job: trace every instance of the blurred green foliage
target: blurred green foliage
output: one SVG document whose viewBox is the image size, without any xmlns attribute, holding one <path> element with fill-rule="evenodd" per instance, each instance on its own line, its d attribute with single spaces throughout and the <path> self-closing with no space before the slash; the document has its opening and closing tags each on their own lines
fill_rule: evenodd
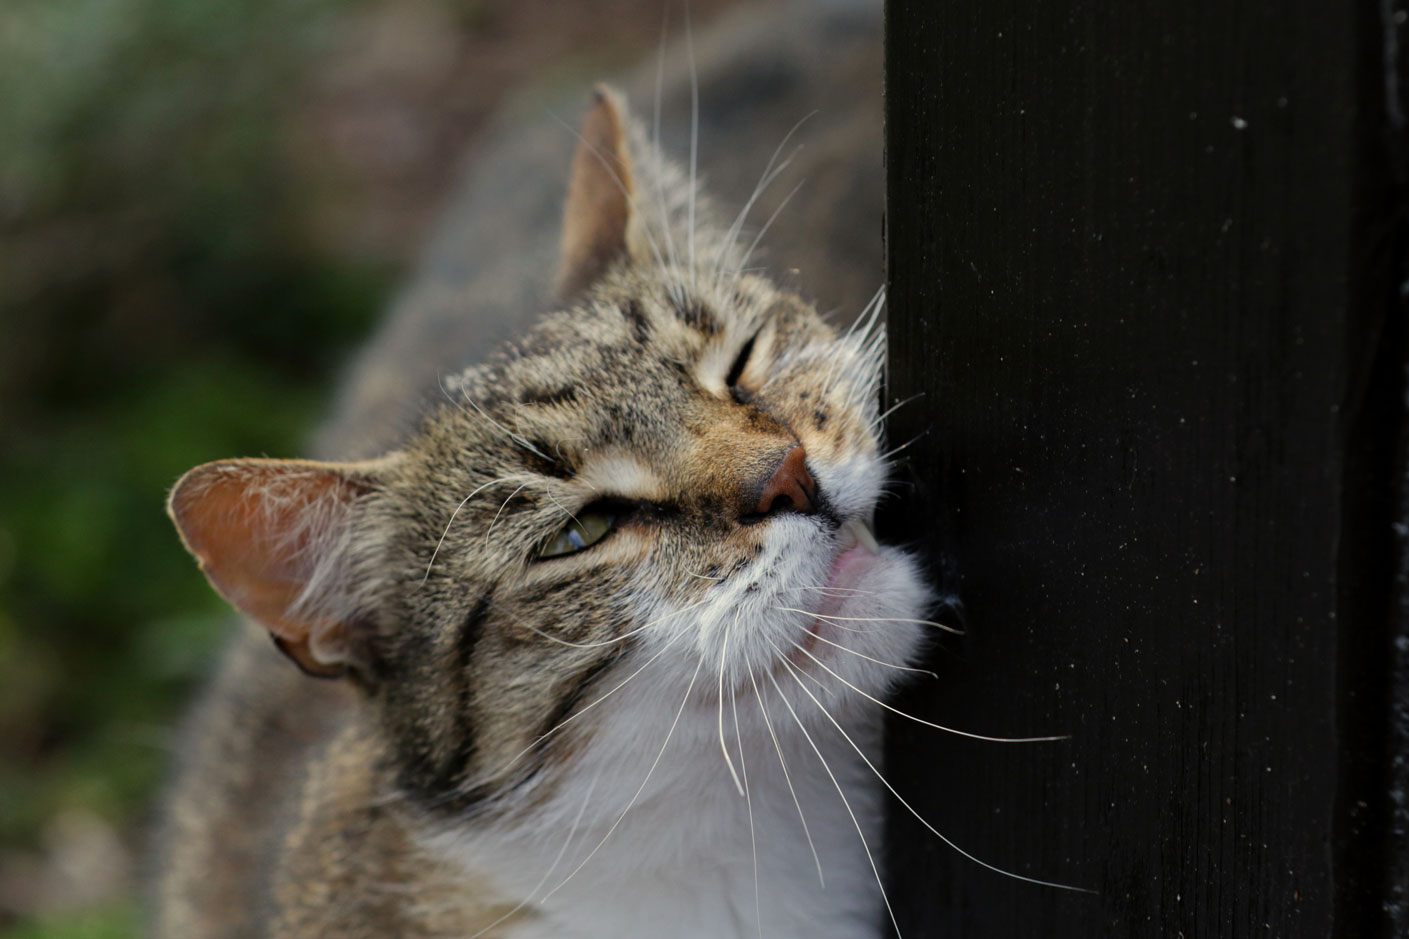
<svg viewBox="0 0 1409 939">
<path fill-rule="evenodd" d="M 38 852 L 46 819 L 71 808 L 95 812 L 121 832 L 136 832 L 169 756 L 165 748 L 180 704 L 209 665 L 229 615 L 198 575 L 163 514 L 164 493 L 181 472 L 198 462 L 231 455 L 293 455 L 324 403 L 331 370 L 370 325 L 393 271 L 329 255 L 302 235 L 300 187 L 283 147 L 293 92 L 338 14 L 355 0 L 6 0 L 0 10 L 0 848 Z M 0 908 L 0 932 L 9 921 L 15 938 L 128 935 L 136 918 L 125 902 L 107 917 L 15 925 L 15 912 Z"/>
<path fill-rule="evenodd" d="M 8 939 L 127 939 L 141 934 L 139 913 L 131 902 L 119 902 L 103 910 L 77 914 L 44 917 L 35 922 L 16 927 L 6 934 Z"/>
</svg>

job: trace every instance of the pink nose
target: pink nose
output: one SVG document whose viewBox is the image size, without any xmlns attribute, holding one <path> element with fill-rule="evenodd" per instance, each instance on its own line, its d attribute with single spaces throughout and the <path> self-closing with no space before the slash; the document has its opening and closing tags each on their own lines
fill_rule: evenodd
<svg viewBox="0 0 1409 939">
<path fill-rule="evenodd" d="M 786 454 L 773 474 L 764 486 L 755 511 L 758 515 L 767 515 L 777 512 L 790 510 L 810 515 L 815 509 L 814 502 L 817 488 L 805 465 L 805 450 L 800 446 L 795 446 Z"/>
</svg>

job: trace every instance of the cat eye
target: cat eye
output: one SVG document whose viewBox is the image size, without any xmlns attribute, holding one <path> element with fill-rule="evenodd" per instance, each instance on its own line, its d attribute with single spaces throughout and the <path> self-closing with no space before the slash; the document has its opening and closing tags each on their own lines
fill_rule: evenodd
<svg viewBox="0 0 1409 939">
<path fill-rule="evenodd" d="M 536 557 L 540 560 L 568 555 L 584 550 L 601 541 L 616 527 L 618 516 L 614 513 L 606 511 L 595 511 L 590 508 L 579 513 L 560 531 L 542 547 Z"/>
<path fill-rule="evenodd" d="M 752 400 L 752 392 L 742 388 L 738 384 L 753 352 L 757 333 L 744 344 L 726 376 L 726 386 L 736 403 L 747 404 Z"/>
</svg>

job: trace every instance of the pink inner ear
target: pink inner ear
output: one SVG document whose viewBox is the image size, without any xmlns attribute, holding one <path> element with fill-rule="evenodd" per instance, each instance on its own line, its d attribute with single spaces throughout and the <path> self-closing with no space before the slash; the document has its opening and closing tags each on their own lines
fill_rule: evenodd
<svg viewBox="0 0 1409 939">
<path fill-rule="evenodd" d="M 168 508 L 183 538 L 216 590 L 238 609 L 262 623 L 304 669 L 324 674 L 338 663 L 323 661 L 329 650 L 341 648 L 344 639 L 342 626 L 294 608 L 323 553 L 336 543 L 354 497 L 368 490 L 367 481 L 353 477 L 336 465 L 297 461 L 241 460 L 207 464 L 190 471 L 174 488 Z M 314 656 L 314 647 L 325 650 L 323 656 Z"/>
</svg>

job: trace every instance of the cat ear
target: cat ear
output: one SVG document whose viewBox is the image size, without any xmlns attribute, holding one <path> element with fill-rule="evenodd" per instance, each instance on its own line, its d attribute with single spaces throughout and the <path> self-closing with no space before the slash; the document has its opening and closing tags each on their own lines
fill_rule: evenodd
<svg viewBox="0 0 1409 939">
<path fill-rule="evenodd" d="M 277 645 L 306 672 L 321 677 L 338 677 L 350 666 L 366 661 L 370 636 L 362 634 L 353 614 L 346 552 L 356 500 L 379 488 L 391 458 L 366 463 L 344 464 L 258 459 L 241 459 L 204 464 L 183 475 L 171 493 L 167 509 L 185 543 L 216 590 L 235 607 L 267 627 Z"/>
<path fill-rule="evenodd" d="M 633 180 L 627 144 L 624 111 L 616 94 L 603 85 L 598 85 L 593 94 L 593 100 L 583 124 L 572 166 L 564 212 L 560 260 L 556 283 L 559 299 L 572 299 L 597 281 L 612 262 L 628 250 L 627 239 L 631 213 Z"/>
</svg>

